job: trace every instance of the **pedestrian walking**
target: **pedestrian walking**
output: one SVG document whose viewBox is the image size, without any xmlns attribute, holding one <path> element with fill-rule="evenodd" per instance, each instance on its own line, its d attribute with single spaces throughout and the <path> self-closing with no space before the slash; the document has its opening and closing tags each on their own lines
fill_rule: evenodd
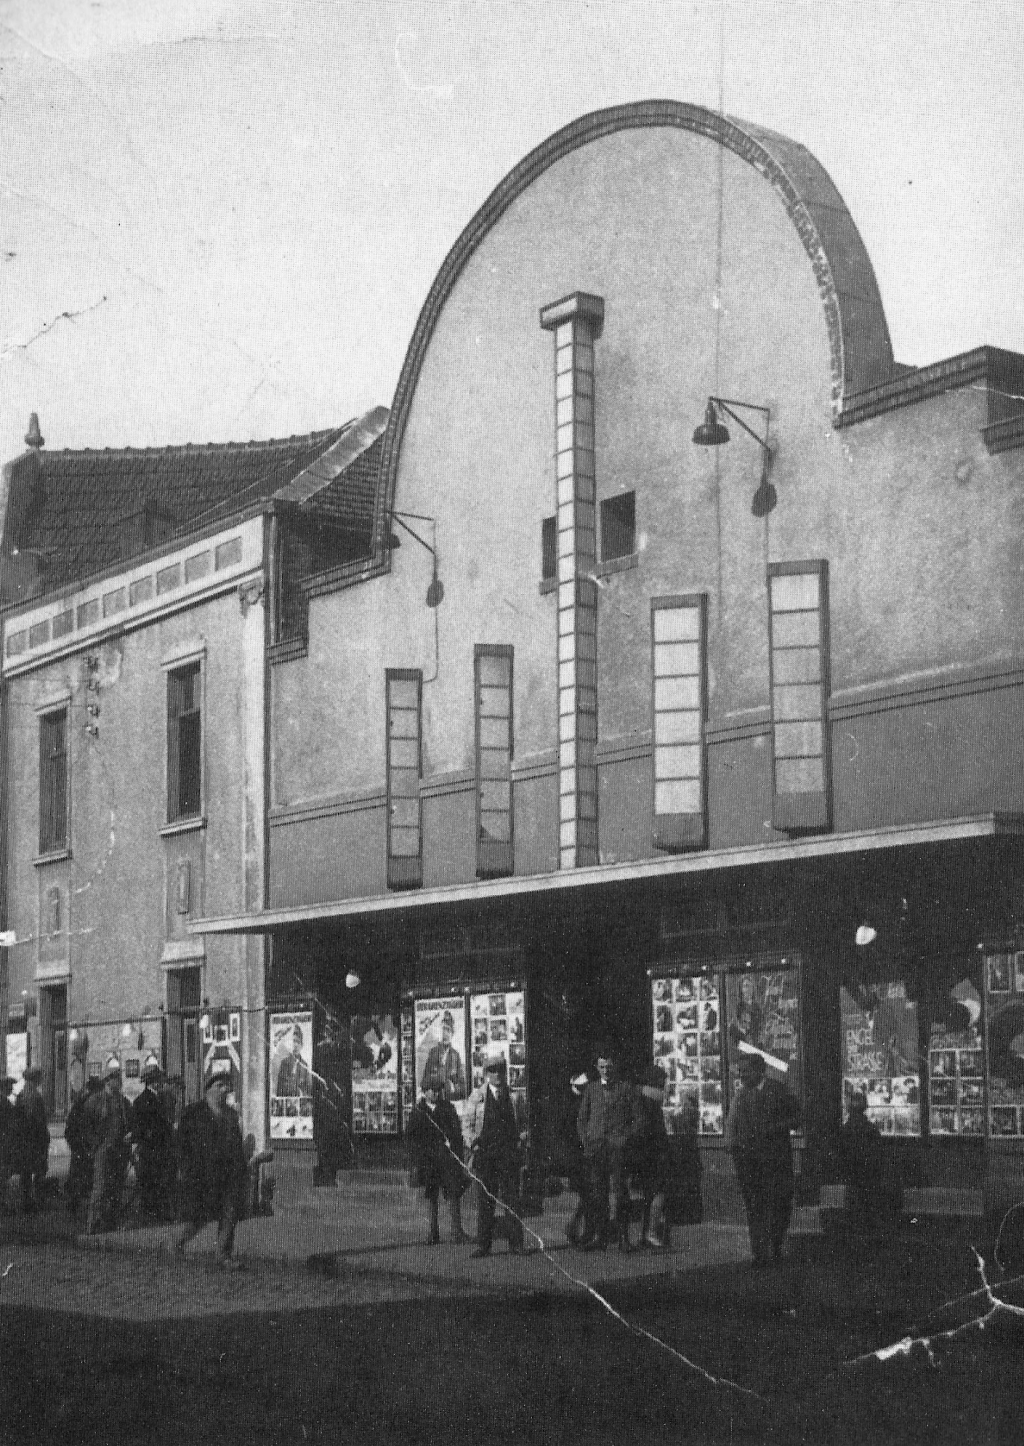
<svg viewBox="0 0 1024 1446">
<path fill-rule="evenodd" d="M 25 1071 L 23 1089 L 16 1099 L 13 1111 L 13 1170 L 19 1177 L 22 1209 L 26 1213 L 34 1213 L 43 1206 L 44 1183 L 48 1170 L 48 1158 L 50 1142 L 46 1106 L 39 1088 L 42 1078 L 42 1070 L 34 1067 Z"/>
<path fill-rule="evenodd" d="M 74 1219 L 91 1195 L 93 1179 L 93 1148 L 87 1111 L 87 1104 L 91 1097 L 103 1089 L 103 1081 L 97 1077 L 90 1075 L 81 1091 L 76 1094 L 70 1106 L 65 1122 L 65 1139 L 70 1155 L 69 1169 L 64 1188 L 65 1200 L 70 1213 Z"/>
<path fill-rule="evenodd" d="M 161 1092 L 162 1072 L 158 1065 L 151 1064 L 144 1069 L 142 1077 L 144 1088 L 131 1106 L 131 1129 L 139 1203 L 143 1214 L 153 1219 L 169 1220 L 172 1200 L 173 1173 L 175 1164 L 173 1131 Z"/>
<path fill-rule="evenodd" d="M 231 1081 L 227 1074 L 219 1073 L 207 1077 L 204 1100 L 187 1107 L 182 1117 L 178 1139 L 181 1169 L 182 1214 L 187 1222 L 174 1248 L 179 1257 L 207 1222 L 217 1221 L 217 1260 L 224 1269 L 239 1268 L 240 1264 L 232 1255 L 237 1222 L 245 1210 L 248 1176 L 248 1167 L 238 1114 L 226 1103 Z"/>
<path fill-rule="evenodd" d="M 501 1202 L 507 1224 L 510 1253 L 524 1252 L 524 1239 L 519 1194 L 519 1176 L 522 1146 L 527 1133 L 508 1088 L 506 1063 L 503 1056 L 492 1054 L 485 1059 L 485 1085 L 473 1091 L 468 1100 L 465 1123 L 470 1144 L 471 1168 L 481 1187 L 478 1221 L 478 1247 L 473 1253 L 474 1258 L 487 1257 L 492 1250 L 496 1207 Z"/>
<path fill-rule="evenodd" d="M 800 1112 L 798 1102 L 782 1084 L 766 1077 L 766 1064 L 760 1053 L 743 1053 L 738 1064 L 740 1085 L 725 1125 L 725 1144 L 731 1150 L 748 1221 L 753 1266 L 760 1267 L 779 1262 L 791 1218 L 794 1186 L 790 1133 L 798 1124 Z"/>
<path fill-rule="evenodd" d="M 637 1103 L 637 1128 L 631 1150 L 632 1171 L 642 1197 L 642 1215 L 639 1245 L 659 1249 L 670 1245 L 670 1228 L 666 1222 L 665 1201 L 669 1178 L 669 1144 L 663 1109 L 666 1072 L 655 1064 L 644 1073 Z"/>
<path fill-rule="evenodd" d="M 630 1250 L 626 1151 L 637 1129 L 637 1108 L 634 1087 L 620 1077 L 618 1053 L 612 1045 L 604 1045 L 597 1056 L 598 1081 L 589 1083 L 583 1093 L 577 1124 L 587 1168 L 587 1217 L 591 1234 L 581 1242 L 581 1249 L 604 1249 L 613 1237 L 624 1254 Z"/>
<path fill-rule="evenodd" d="M 6 1210 L 9 1185 L 12 1169 L 14 1114 L 14 1104 L 10 1097 L 16 1080 L 8 1076 L 2 1076 L 0 1080 L 0 1214 Z"/>
<path fill-rule="evenodd" d="M 580 1072 L 570 1079 L 566 1096 L 555 1125 L 551 1165 L 555 1172 L 565 1177 L 571 1190 L 575 1191 L 578 1198 L 576 1208 L 566 1227 L 566 1235 L 570 1245 L 577 1245 L 592 1234 L 587 1220 L 587 1206 L 588 1200 L 586 1166 L 577 1125 L 582 1096 L 589 1082 L 587 1072 Z"/>
<path fill-rule="evenodd" d="M 103 1088 L 88 1099 L 85 1108 L 85 1126 L 92 1150 L 92 1181 L 86 1227 L 88 1234 L 106 1233 L 116 1228 L 119 1220 L 122 1197 L 130 1155 L 130 1122 L 129 1107 L 122 1094 L 122 1077 L 119 1063 L 112 1059 L 109 1063 L 103 1079 Z"/>
<path fill-rule="evenodd" d="M 451 1215 L 451 1238 L 453 1243 L 462 1244 L 466 1239 L 461 1216 L 461 1198 L 469 1183 L 463 1164 L 465 1147 L 460 1120 L 453 1106 L 443 1096 L 443 1084 L 436 1077 L 429 1080 L 421 1098 L 410 1114 L 407 1137 L 413 1151 L 417 1172 L 429 1208 L 428 1244 L 439 1244 L 439 1194 L 444 1193 Z"/>
</svg>

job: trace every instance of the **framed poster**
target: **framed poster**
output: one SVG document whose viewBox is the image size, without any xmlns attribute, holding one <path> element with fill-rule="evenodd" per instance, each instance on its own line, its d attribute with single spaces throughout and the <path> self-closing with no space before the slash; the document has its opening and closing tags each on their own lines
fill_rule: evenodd
<svg viewBox="0 0 1024 1446">
<path fill-rule="evenodd" d="M 484 1083 L 484 1063 L 488 1054 L 500 1054 L 506 1062 L 509 1089 L 514 1098 L 526 1099 L 526 1066 L 527 1060 L 525 995 L 522 989 L 505 991 L 490 991 L 470 994 L 471 1088 L 481 1088 Z"/>
<path fill-rule="evenodd" d="M 460 1115 L 468 1093 L 466 1066 L 466 1002 L 463 994 L 452 994 L 414 999 L 414 1033 L 415 1085 L 417 1094 L 423 1090 L 428 1080 L 438 1086 Z"/>
<path fill-rule="evenodd" d="M 269 1019 L 269 1044 L 270 1136 L 274 1140 L 313 1141 L 313 1018 L 312 1011 L 270 1014 Z"/>
<path fill-rule="evenodd" d="M 401 1012 L 401 1042 L 400 1061 L 401 1083 L 401 1103 L 403 1119 L 407 1119 L 410 1112 L 415 1105 L 417 1096 L 415 1070 L 414 1013 L 412 1001 L 403 1004 Z"/>
<path fill-rule="evenodd" d="M 890 981 L 882 983 L 844 987 L 840 991 L 843 1056 L 842 1121 L 849 1119 L 851 1098 L 861 1092 L 868 1103 L 867 1116 L 886 1135 L 921 1136 L 921 1087 L 918 1038 L 918 1012 L 916 1003 L 908 998 L 903 981 Z"/>
<path fill-rule="evenodd" d="M 1001 1138 L 1024 1138 L 1024 950 L 1011 953 L 987 955 L 985 959 L 985 1007 L 988 1073 L 988 1115 L 990 1136 Z"/>
<path fill-rule="evenodd" d="M 705 975 L 683 977 L 651 977 L 655 1062 L 666 1072 L 665 1109 L 671 1120 L 696 1109 L 700 1135 L 719 1136 L 724 1133 L 724 1105 L 721 1048 L 721 999 L 717 975 Z"/>
<path fill-rule="evenodd" d="M 398 1029 L 392 1013 L 369 1015 L 353 1015 L 350 1020 L 351 1083 L 353 1132 L 359 1134 L 398 1134 L 399 1064 L 400 1053 Z"/>
<path fill-rule="evenodd" d="M 929 1039 L 928 1072 L 929 1094 L 929 1129 L 932 1136 L 983 1136 L 985 1115 L 985 1056 L 982 1019 L 982 998 L 973 980 L 964 976 L 948 994 L 947 1008 L 942 1017 L 933 1020 Z"/>
<path fill-rule="evenodd" d="M 734 1092 L 738 1078 L 739 1060 L 744 1053 L 759 1053 L 765 1061 L 769 1077 L 779 1080 L 802 1104 L 801 1024 L 799 968 L 793 967 L 768 971 L 747 970 L 726 974 L 725 981 L 726 1036 L 730 1090 Z"/>
</svg>

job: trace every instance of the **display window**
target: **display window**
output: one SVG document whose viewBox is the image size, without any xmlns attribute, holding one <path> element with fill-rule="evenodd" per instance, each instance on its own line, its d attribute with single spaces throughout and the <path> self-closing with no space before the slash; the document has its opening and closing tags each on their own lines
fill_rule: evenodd
<svg viewBox="0 0 1024 1446">
<path fill-rule="evenodd" d="M 484 1064 L 488 1055 L 500 1054 L 506 1061 L 509 1090 L 514 1098 L 526 1098 L 526 1029 L 525 996 L 522 990 L 492 991 L 470 995 L 471 1067 L 471 1082 L 474 1089 L 482 1088 L 484 1083 Z"/>
<path fill-rule="evenodd" d="M 313 1015 L 311 1010 L 269 1014 L 269 1089 L 270 1136 L 272 1140 L 311 1141 L 313 1137 Z"/>
<path fill-rule="evenodd" d="M 908 995 L 902 979 L 870 983 L 848 983 L 840 991 L 843 1050 L 842 1121 L 849 1119 L 851 1098 L 861 1093 L 867 1101 L 867 1116 L 883 1134 L 916 1137 L 922 1132 L 918 1005 Z"/>
<path fill-rule="evenodd" d="M 400 1054 L 398 1026 L 392 1013 L 366 1015 L 353 1015 L 350 1019 L 351 1088 L 353 1132 L 357 1134 L 397 1134 L 399 1129 L 399 1066 Z"/>
<path fill-rule="evenodd" d="M 966 971 L 949 989 L 931 1023 L 928 1045 L 929 1129 L 931 1136 L 983 1137 L 985 1132 L 986 1080 L 982 996 L 975 980 Z"/>
<path fill-rule="evenodd" d="M 984 974 L 988 1075 L 988 1117 L 990 1134 L 993 1138 L 1012 1139 L 1024 1137 L 1024 951 L 986 954 Z"/>
<path fill-rule="evenodd" d="M 746 966 L 675 975 L 651 973 L 651 997 L 654 1061 L 666 1072 L 665 1110 L 669 1129 L 685 1128 L 685 1118 L 695 1116 L 700 1136 L 723 1136 L 727 1109 L 738 1077 L 738 1061 L 744 1053 L 756 1053 L 764 1057 L 770 1075 L 783 1081 L 802 1100 L 800 989 L 798 964 L 790 962 L 785 969 L 758 969 Z"/>
<path fill-rule="evenodd" d="M 405 1043 L 401 1072 L 402 1109 L 407 1115 L 429 1080 L 441 1088 L 462 1119 L 470 1092 L 484 1087 L 486 1060 L 498 1054 L 506 1063 L 509 1092 L 525 1104 L 527 1096 L 527 1005 L 525 989 L 513 983 L 488 984 L 483 982 L 461 990 L 411 997 L 404 1001 L 401 1026 Z"/>
</svg>

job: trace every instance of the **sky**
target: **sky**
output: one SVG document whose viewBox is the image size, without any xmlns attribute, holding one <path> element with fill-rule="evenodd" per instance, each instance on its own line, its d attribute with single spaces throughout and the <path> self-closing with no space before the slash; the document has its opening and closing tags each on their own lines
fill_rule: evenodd
<svg viewBox="0 0 1024 1446">
<path fill-rule="evenodd" d="M 1010 0 L 283 0 L 0 0 L 0 461 L 20 454 L 30 412 L 37 411 L 48 448 L 146 446 L 281 436 L 334 426 L 391 398 L 419 311 L 446 252 L 493 188 L 534 146 L 575 117 L 610 105 L 658 97 L 698 103 L 785 133 L 812 150 L 842 192 L 874 263 L 898 361 L 922 365 L 984 343 L 1024 351 L 1022 104 L 1024 88 L 1024 6 Z"/>
</svg>

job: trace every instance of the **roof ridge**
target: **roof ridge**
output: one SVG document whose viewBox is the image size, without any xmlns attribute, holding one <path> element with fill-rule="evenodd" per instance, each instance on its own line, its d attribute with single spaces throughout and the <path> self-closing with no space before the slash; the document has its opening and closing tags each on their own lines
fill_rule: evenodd
<svg viewBox="0 0 1024 1446">
<path fill-rule="evenodd" d="M 48 449 L 42 453 L 42 457 L 112 457 L 120 455 L 138 457 L 237 451 L 254 451 L 278 447 L 315 447 L 328 438 L 339 439 L 359 418 L 352 418 L 344 423 L 332 427 L 290 436 L 238 441 L 195 443 L 191 442 L 148 447 L 137 447 L 130 445 L 118 448 L 102 447 Z"/>
</svg>

